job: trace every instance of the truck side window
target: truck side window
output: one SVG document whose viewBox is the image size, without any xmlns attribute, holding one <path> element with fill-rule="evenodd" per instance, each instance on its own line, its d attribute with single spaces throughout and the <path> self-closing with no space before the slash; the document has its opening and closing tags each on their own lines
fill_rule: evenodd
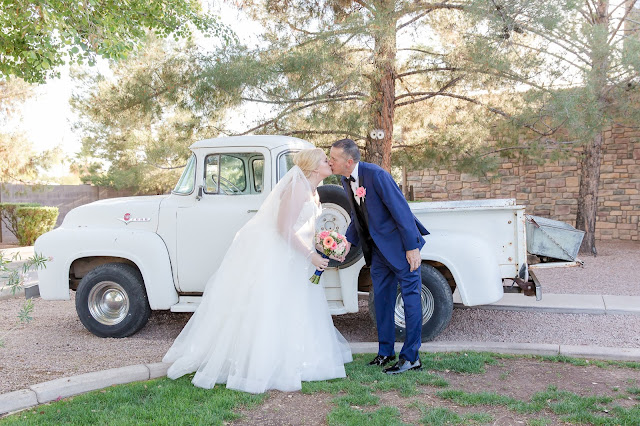
<svg viewBox="0 0 640 426">
<path fill-rule="evenodd" d="M 252 159 L 252 168 L 254 180 L 253 184 L 254 186 L 254 192 L 258 193 L 262 192 L 263 185 L 264 171 L 264 158 L 259 159 Z"/>
<path fill-rule="evenodd" d="M 195 180 L 196 158 L 195 154 L 192 154 L 188 161 L 182 174 L 173 191 L 173 193 L 180 194 L 184 195 L 189 194 L 193 191 L 195 184 Z"/>
<path fill-rule="evenodd" d="M 247 186 L 245 163 L 242 159 L 231 155 L 220 155 L 220 168 L 219 185 L 221 192 L 228 194 L 233 194 L 244 193 Z"/>
<path fill-rule="evenodd" d="M 217 194 L 234 195 L 241 194 L 260 193 L 263 187 L 264 157 L 261 153 L 235 153 L 233 154 L 212 154 L 205 157 L 204 184 L 205 193 L 212 194 Z"/>
<path fill-rule="evenodd" d="M 219 169 L 219 155 L 208 155 L 205 160 L 205 189 L 204 187 L 206 193 L 218 193 Z"/>
</svg>

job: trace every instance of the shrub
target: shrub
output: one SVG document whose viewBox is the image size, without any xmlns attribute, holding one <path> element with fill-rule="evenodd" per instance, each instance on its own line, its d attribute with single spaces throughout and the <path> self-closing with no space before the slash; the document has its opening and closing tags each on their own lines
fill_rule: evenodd
<svg viewBox="0 0 640 426">
<path fill-rule="evenodd" d="M 18 238 L 19 219 L 16 213 L 18 208 L 23 207 L 37 207 L 41 205 L 37 203 L 0 203 L 0 218 L 10 232 L 17 238 Z"/>
<path fill-rule="evenodd" d="M 18 219 L 18 231 L 17 235 L 20 245 L 25 246 L 31 246 L 39 236 L 53 229 L 56 223 L 59 212 L 58 207 L 36 206 L 25 206 L 17 208 L 16 212 Z"/>
</svg>

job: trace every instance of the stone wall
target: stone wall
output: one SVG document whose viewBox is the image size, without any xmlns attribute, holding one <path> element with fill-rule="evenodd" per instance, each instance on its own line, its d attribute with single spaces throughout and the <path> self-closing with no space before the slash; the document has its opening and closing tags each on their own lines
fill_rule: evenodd
<svg viewBox="0 0 640 426">
<path fill-rule="evenodd" d="M 415 200 L 463 200 L 485 198 L 515 198 L 519 204 L 525 205 L 527 213 L 563 221 L 575 225 L 579 185 L 578 156 L 565 160 L 538 165 L 531 162 L 520 163 L 514 160 L 504 160 L 493 179 L 475 177 L 446 170 L 427 170 L 408 172 L 408 184 L 413 185 Z M 606 132 L 598 202 L 599 209 L 595 238 L 606 239 L 640 240 L 640 130 L 615 127 Z"/>
<path fill-rule="evenodd" d="M 67 213 L 74 208 L 97 200 L 110 198 L 130 196 L 134 193 L 130 191 L 120 191 L 88 185 L 45 185 L 33 186 L 13 184 L 5 184 L 0 190 L 0 202 L 27 202 L 38 203 L 44 206 L 51 206 L 60 208 L 56 226 L 59 226 Z M 2 224 L 0 236 L 0 242 L 9 243 L 13 243 L 17 242 L 16 237 Z"/>
</svg>

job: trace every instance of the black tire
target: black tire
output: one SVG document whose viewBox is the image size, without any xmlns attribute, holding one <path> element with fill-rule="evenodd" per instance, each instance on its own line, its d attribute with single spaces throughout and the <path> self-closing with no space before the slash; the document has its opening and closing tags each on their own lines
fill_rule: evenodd
<svg viewBox="0 0 640 426">
<path fill-rule="evenodd" d="M 344 190 L 341 186 L 330 184 L 319 186 L 317 189 L 323 209 L 323 211 L 316 224 L 316 231 L 326 230 L 335 230 L 344 235 L 350 220 L 350 216 L 351 208 Z M 334 260 L 330 260 L 329 267 L 336 267 L 340 269 L 348 267 L 354 264 L 363 256 L 361 247 L 355 247 L 350 250 L 344 262 L 339 262 Z"/>
<path fill-rule="evenodd" d="M 431 341 L 445 329 L 451 320 L 453 308 L 453 301 L 451 288 L 442 274 L 434 267 L 424 262 L 421 267 L 422 290 L 421 294 L 423 311 L 423 319 L 421 337 L 422 342 Z M 396 327 L 396 341 L 403 341 L 406 333 L 404 322 L 404 309 L 399 286 L 398 288 L 394 319 Z M 376 323 L 374 297 L 373 287 L 369 293 L 369 312 L 374 324 Z"/>
<path fill-rule="evenodd" d="M 144 285 L 143 279 L 138 269 L 128 264 L 120 263 L 108 263 L 96 267 L 83 277 L 78 286 L 76 294 L 76 309 L 79 319 L 90 332 L 99 337 L 107 337 L 120 338 L 129 336 L 137 332 L 144 327 L 150 317 L 151 311 Z"/>
</svg>

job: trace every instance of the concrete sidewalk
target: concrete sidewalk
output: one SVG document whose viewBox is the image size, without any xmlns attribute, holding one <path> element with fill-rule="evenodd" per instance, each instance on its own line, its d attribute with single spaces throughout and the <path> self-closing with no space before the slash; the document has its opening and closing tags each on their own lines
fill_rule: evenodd
<svg viewBox="0 0 640 426">
<path fill-rule="evenodd" d="M 515 293 L 505 293 L 501 300 L 492 304 L 468 307 L 463 305 L 458 292 L 454 292 L 453 299 L 455 308 L 481 309 L 496 310 L 509 310 L 543 312 L 571 314 L 640 314 L 640 296 L 593 295 L 575 294 L 542 294 L 542 299 L 538 302 L 535 297 Z"/>
</svg>

